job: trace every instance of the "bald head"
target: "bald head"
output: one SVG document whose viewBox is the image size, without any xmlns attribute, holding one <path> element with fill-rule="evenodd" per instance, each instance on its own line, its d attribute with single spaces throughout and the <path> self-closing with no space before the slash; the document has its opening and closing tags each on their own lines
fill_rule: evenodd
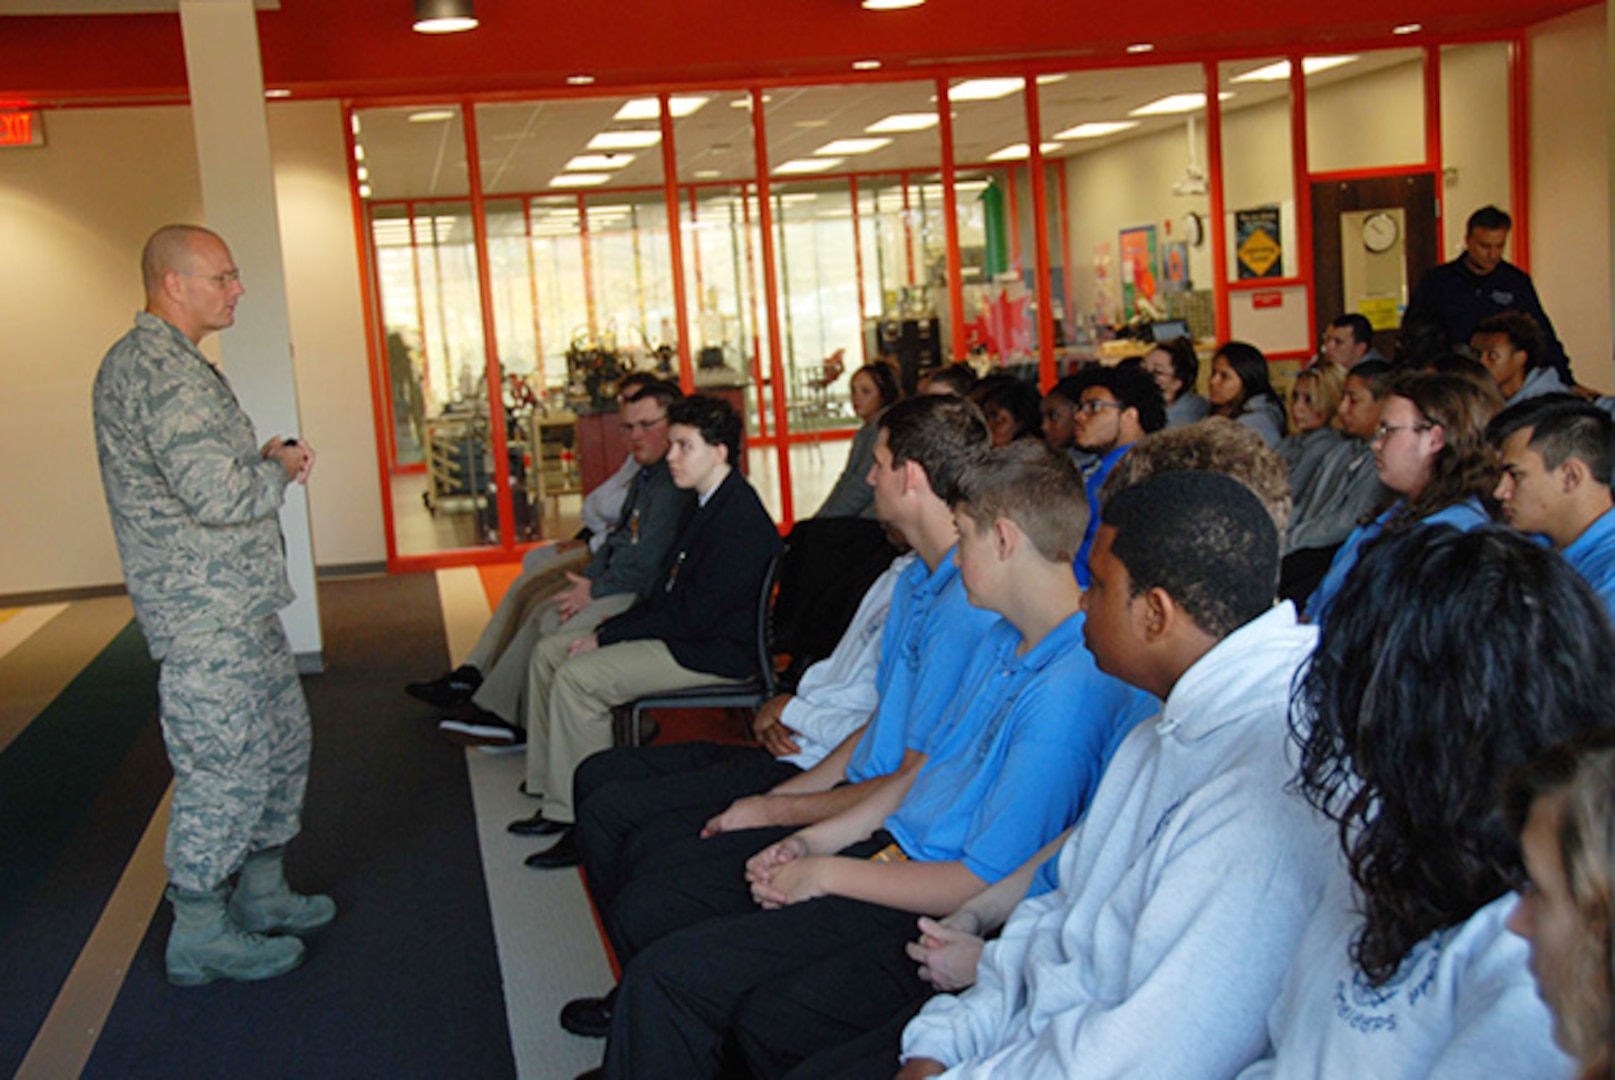
<svg viewBox="0 0 1615 1080">
<path fill-rule="evenodd" d="M 163 276 L 170 272 L 185 272 L 193 269 L 199 247 L 210 241 L 223 245 L 222 239 L 210 230 L 199 226 L 178 224 L 161 227 L 148 240 L 142 253 L 142 270 L 145 288 L 149 298 L 161 290 Z"/>
</svg>

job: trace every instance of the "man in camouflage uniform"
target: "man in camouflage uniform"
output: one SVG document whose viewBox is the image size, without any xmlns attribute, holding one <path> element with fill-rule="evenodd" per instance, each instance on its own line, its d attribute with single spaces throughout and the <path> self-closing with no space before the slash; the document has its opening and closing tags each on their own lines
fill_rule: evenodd
<svg viewBox="0 0 1615 1080">
<path fill-rule="evenodd" d="M 291 893 L 282 870 L 283 846 L 297 833 L 310 753 L 310 720 L 278 610 L 292 601 L 278 516 L 288 483 L 306 480 L 315 458 L 308 444 L 276 438 L 259 448 L 253 428 L 224 377 L 196 347 L 205 335 L 231 326 L 243 286 L 229 250 L 219 236 L 195 226 L 167 226 L 152 235 L 142 256 L 147 308 L 104 358 L 93 388 L 94 421 L 103 484 L 131 600 L 153 656 L 158 662 L 162 729 L 176 779 L 165 855 L 175 919 L 166 954 L 169 981 L 182 985 L 277 976 L 299 965 L 305 948 L 295 935 L 324 927 L 336 914 L 330 898 Z"/>
</svg>

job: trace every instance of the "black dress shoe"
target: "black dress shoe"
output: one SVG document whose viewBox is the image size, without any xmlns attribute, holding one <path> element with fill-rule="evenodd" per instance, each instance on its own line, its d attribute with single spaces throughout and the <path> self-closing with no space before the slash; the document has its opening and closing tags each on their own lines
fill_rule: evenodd
<svg viewBox="0 0 1615 1080">
<path fill-rule="evenodd" d="M 456 708 L 439 722 L 438 729 L 440 736 L 452 743 L 463 746 L 507 747 L 525 744 L 526 732 L 505 721 L 497 715 L 468 702 Z"/>
<path fill-rule="evenodd" d="M 603 1076 L 603 1067 L 597 1067 L 579 1075 L 575 1080 L 600 1080 Z"/>
<path fill-rule="evenodd" d="M 467 665 L 462 666 L 432 681 L 406 684 L 405 690 L 407 694 L 442 709 L 452 709 L 469 701 L 481 684 L 483 676 L 477 668 Z"/>
<path fill-rule="evenodd" d="M 516 835 L 534 837 L 550 835 L 566 830 L 569 826 L 543 818 L 541 811 L 535 813 L 530 817 L 511 822 L 507 827 L 509 832 Z"/>
<path fill-rule="evenodd" d="M 551 848 L 530 856 L 524 860 L 526 866 L 542 869 L 561 868 L 581 865 L 581 857 L 577 849 L 573 838 L 574 834 L 570 826 L 565 826 L 566 831 L 562 833 L 559 840 Z"/>
<path fill-rule="evenodd" d="M 617 991 L 614 987 L 606 997 L 588 997 L 571 1000 L 562 1008 L 560 1015 L 560 1025 L 568 1032 L 582 1037 L 603 1038 L 609 1034 Z"/>
</svg>

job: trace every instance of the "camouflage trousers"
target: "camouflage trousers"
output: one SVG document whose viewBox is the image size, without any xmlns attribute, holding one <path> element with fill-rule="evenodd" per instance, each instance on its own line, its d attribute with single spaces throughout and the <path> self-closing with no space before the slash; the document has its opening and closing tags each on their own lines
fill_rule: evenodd
<svg viewBox="0 0 1615 1080">
<path fill-rule="evenodd" d="M 240 866 L 250 852 L 287 843 L 298 831 L 310 756 L 310 720 L 287 637 L 277 614 L 240 627 L 183 634 L 175 638 L 161 665 L 159 684 L 162 729 L 175 781 L 165 860 L 171 882 L 185 889 L 208 890 L 217 887 Z"/>
</svg>

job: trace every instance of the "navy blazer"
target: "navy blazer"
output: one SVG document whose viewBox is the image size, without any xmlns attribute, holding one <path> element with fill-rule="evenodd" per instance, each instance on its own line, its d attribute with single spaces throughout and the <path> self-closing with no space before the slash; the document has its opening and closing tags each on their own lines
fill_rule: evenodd
<svg viewBox="0 0 1615 1080">
<path fill-rule="evenodd" d="M 659 586 L 629 610 L 602 623 L 597 632 L 601 646 L 627 641 L 653 639 L 663 640 L 678 663 L 689 670 L 738 679 L 757 673 L 756 616 L 758 597 L 769 562 L 782 547 L 778 531 L 753 489 L 737 470 L 731 471 L 704 506 L 697 506 L 684 523 Z"/>
</svg>

